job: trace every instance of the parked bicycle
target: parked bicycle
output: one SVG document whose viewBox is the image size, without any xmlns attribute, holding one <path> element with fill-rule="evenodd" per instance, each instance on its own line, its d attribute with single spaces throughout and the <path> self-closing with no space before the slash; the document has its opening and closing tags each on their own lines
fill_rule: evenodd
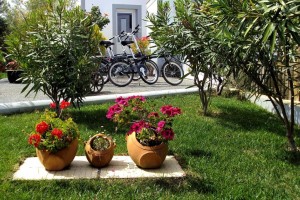
<svg viewBox="0 0 300 200">
<path fill-rule="evenodd" d="M 91 75 L 90 87 L 90 91 L 93 95 L 94 94 L 100 93 L 103 88 L 104 84 L 104 80 L 102 74 L 98 71 L 100 70 L 98 70 L 94 71 Z M 98 61 L 99 63 L 99 59 L 102 59 L 97 56 L 95 56 L 91 58 L 97 63 Z"/>
<path fill-rule="evenodd" d="M 97 71 L 97 72 L 92 73 L 91 78 L 90 87 L 90 91 L 92 94 L 96 94 L 100 93 L 103 88 L 104 84 L 104 80 L 100 72 Z"/>
<path fill-rule="evenodd" d="M 101 62 L 99 67 L 99 71 L 103 77 L 105 85 L 109 80 L 108 72 L 111 65 L 117 61 L 126 61 L 131 58 L 133 57 L 129 55 L 128 56 L 125 49 L 122 45 L 123 53 L 124 54 L 117 54 L 115 55 L 111 47 L 111 46 L 115 44 L 110 40 L 117 39 L 118 42 L 121 43 L 121 38 L 125 36 L 124 31 L 122 31 L 119 35 L 113 36 L 113 37 L 106 41 L 100 41 L 100 46 L 102 46 L 105 48 L 107 56 L 104 56 L 99 47 L 100 58 L 101 56 Z"/>
<path fill-rule="evenodd" d="M 148 84 L 153 84 L 157 82 L 159 73 L 158 72 L 158 68 L 155 62 L 148 59 L 148 57 L 141 53 L 140 49 L 137 42 L 135 34 L 139 31 L 139 25 L 130 33 L 124 33 L 128 38 L 133 39 L 129 41 L 125 40 L 121 41 L 121 45 L 128 48 L 132 56 L 126 56 L 126 59 L 117 61 L 110 66 L 108 75 L 111 82 L 116 86 L 123 87 L 131 83 L 135 74 L 138 74 L 143 81 Z M 135 44 L 138 51 L 139 58 L 134 54 L 131 48 L 131 44 Z"/>
<path fill-rule="evenodd" d="M 184 71 L 182 67 L 183 62 L 181 60 L 183 59 L 179 59 L 178 56 L 174 56 L 167 51 L 166 49 L 160 48 L 153 54 L 149 56 L 149 59 L 158 58 L 162 58 L 164 59 L 164 63 L 161 68 L 161 72 L 162 76 L 167 83 L 174 86 L 178 85 L 181 83 L 182 83 L 184 75 Z"/>
</svg>

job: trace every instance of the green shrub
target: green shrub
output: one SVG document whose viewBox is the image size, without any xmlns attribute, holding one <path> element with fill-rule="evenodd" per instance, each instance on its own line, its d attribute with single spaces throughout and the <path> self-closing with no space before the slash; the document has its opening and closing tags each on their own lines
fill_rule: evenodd
<svg viewBox="0 0 300 200">
<path fill-rule="evenodd" d="M 98 50 L 97 46 L 99 41 L 99 29 L 96 24 L 92 22 L 91 16 L 86 14 L 79 6 L 68 10 L 68 1 L 64 0 L 50 0 L 47 7 L 43 10 L 34 10 L 28 13 L 22 27 L 23 32 L 21 34 L 16 31 L 12 32 L 7 39 L 8 49 L 12 57 L 18 61 L 25 70 L 24 77 L 25 86 L 24 91 L 29 87 L 31 87 L 28 93 L 41 91 L 47 95 L 57 105 L 56 112 L 59 113 L 59 102 L 66 100 L 72 102 L 74 106 L 79 106 L 82 101 L 84 96 L 89 92 L 89 86 L 92 72 L 96 69 L 96 64 L 92 57 Z"/>
</svg>

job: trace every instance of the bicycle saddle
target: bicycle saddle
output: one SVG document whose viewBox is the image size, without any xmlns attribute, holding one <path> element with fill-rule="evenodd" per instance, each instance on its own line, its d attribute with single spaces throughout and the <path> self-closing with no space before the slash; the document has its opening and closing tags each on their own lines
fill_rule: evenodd
<svg viewBox="0 0 300 200">
<path fill-rule="evenodd" d="M 121 43 L 123 46 L 127 46 L 126 45 L 134 43 L 134 41 L 121 41 Z"/>
<path fill-rule="evenodd" d="M 102 45 L 106 47 L 108 47 L 113 45 L 115 44 L 109 41 L 100 41 L 100 45 Z"/>
</svg>

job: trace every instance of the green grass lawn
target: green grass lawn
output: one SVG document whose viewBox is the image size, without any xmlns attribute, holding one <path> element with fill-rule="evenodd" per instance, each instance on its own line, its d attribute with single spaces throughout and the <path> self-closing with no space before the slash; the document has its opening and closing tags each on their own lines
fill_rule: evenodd
<svg viewBox="0 0 300 200">
<path fill-rule="evenodd" d="M 1 199 L 173 199 L 298 199 L 300 195 L 300 159 L 299 155 L 293 155 L 286 151 L 286 141 L 284 128 L 276 117 L 253 104 L 233 98 L 213 97 L 210 116 L 206 117 L 200 115 L 198 95 L 182 95 L 180 96 L 169 96 L 151 100 L 158 107 L 163 104 L 171 104 L 182 108 L 183 114 L 175 119 L 174 128 L 177 137 L 169 145 L 171 154 L 175 155 L 187 175 L 185 178 L 126 179 L 39 181 L 12 181 L 12 175 L 19 165 L 26 157 L 35 156 L 35 150 L 27 144 L 27 136 L 22 131 L 29 133 L 33 128 L 40 113 L 21 114 L 8 116 L 0 116 L 1 125 L 0 130 L 1 137 L 0 144 L 0 174 L 1 182 L 0 187 Z M 79 110 L 71 109 L 71 114 L 80 127 L 82 143 L 92 135 L 102 130 L 101 125 L 115 138 L 117 143 L 116 154 L 126 154 L 125 131 L 114 132 L 114 124 L 105 118 L 106 110 L 110 104 L 103 104 L 83 107 Z M 84 155 L 83 144 L 79 150 L 78 155 Z"/>
<path fill-rule="evenodd" d="M 7 73 L 5 72 L 0 72 L 0 79 L 7 78 Z"/>
</svg>

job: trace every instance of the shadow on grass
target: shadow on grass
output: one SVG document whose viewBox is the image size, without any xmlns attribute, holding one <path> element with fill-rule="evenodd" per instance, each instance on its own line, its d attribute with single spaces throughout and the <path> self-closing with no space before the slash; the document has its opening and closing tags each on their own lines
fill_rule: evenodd
<svg viewBox="0 0 300 200">
<path fill-rule="evenodd" d="M 282 156 L 281 160 L 286 161 L 293 165 L 298 166 L 300 166 L 300 151 L 298 148 L 298 151 L 294 152 L 286 150 L 282 153 L 283 157 Z"/>
<path fill-rule="evenodd" d="M 34 199 L 38 199 L 42 197 L 53 197 L 56 195 L 67 197 L 71 199 L 76 199 L 76 196 L 85 194 L 96 195 L 100 193 L 104 196 L 118 197 L 122 197 L 124 199 L 134 196 L 135 199 L 139 198 L 143 199 L 144 196 L 155 195 L 159 193 L 163 196 L 169 194 L 169 193 L 183 197 L 186 194 L 196 193 L 205 195 L 208 194 L 212 194 L 216 192 L 216 190 L 212 182 L 206 180 L 198 176 L 188 175 L 186 177 L 180 178 L 165 178 L 143 179 L 105 179 L 99 181 L 98 179 L 84 180 L 86 179 L 78 180 L 56 180 L 48 181 L 50 180 L 40 181 L 7 181 L 0 183 L 0 189 L 6 188 L 8 192 L 4 195 L 8 197 L 15 196 L 30 196 Z M 142 188 L 144 188 L 142 193 L 138 192 Z M 18 191 L 14 189 L 18 187 Z"/>
<path fill-rule="evenodd" d="M 187 162 L 185 158 L 190 157 L 202 158 L 209 159 L 213 156 L 212 152 L 201 150 L 203 149 L 182 149 L 182 151 L 176 153 L 171 150 L 169 150 L 169 152 L 170 154 L 175 156 L 176 159 L 179 163 L 181 167 L 186 168 L 187 166 Z M 182 156 L 183 155 L 185 156 Z"/>
<path fill-rule="evenodd" d="M 115 131 L 114 129 L 115 125 L 113 122 L 109 121 L 106 117 L 106 112 L 108 112 L 104 109 L 98 108 L 100 109 L 86 110 L 76 110 L 71 113 L 72 117 L 74 120 L 78 125 L 82 125 L 86 127 L 88 129 L 96 132 L 97 131 L 101 130 L 101 126 L 103 126 L 104 129 L 111 133 Z"/>
<path fill-rule="evenodd" d="M 157 185 L 162 188 L 169 191 L 174 194 L 182 192 L 181 190 L 184 190 L 184 192 L 191 192 L 195 192 L 203 194 L 211 194 L 215 192 L 216 191 L 213 185 L 213 183 L 206 180 L 198 176 L 194 176 L 188 175 L 184 178 L 176 178 L 178 179 L 170 178 L 158 179 L 155 181 L 155 185 Z"/>
<path fill-rule="evenodd" d="M 283 126 L 281 122 L 277 117 L 270 113 L 261 109 L 256 108 L 252 108 L 233 105 L 217 105 L 216 107 L 222 111 L 219 114 L 213 117 L 218 121 L 218 123 L 227 128 L 236 129 L 241 129 L 247 131 L 256 131 L 263 130 L 277 134 L 281 136 L 285 136 L 285 131 Z"/>
</svg>

